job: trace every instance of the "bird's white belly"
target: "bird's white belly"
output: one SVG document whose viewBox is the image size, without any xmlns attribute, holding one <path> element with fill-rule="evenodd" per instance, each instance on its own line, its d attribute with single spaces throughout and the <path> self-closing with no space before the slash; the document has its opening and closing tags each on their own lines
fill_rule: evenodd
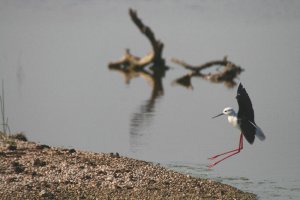
<svg viewBox="0 0 300 200">
<path fill-rule="evenodd" d="M 238 121 L 236 116 L 228 116 L 228 122 L 234 126 L 236 128 L 240 129 L 239 124 L 238 126 Z"/>
</svg>

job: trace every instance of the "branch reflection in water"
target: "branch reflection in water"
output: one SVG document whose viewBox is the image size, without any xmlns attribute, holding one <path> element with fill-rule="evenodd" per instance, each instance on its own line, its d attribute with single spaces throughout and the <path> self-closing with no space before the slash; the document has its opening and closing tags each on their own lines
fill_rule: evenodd
<svg viewBox="0 0 300 200">
<path fill-rule="evenodd" d="M 125 83 L 128 84 L 130 83 L 131 79 L 135 78 L 140 77 L 150 83 L 152 90 L 150 98 L 143 102 L 140 106 L 137 112 L 134 112 L 130 120 L 130 145 L 131 151 L 136 152 L 143 143 L 142 137 L 144 136 L 143 131 L 146 127 L 150 126 L 153 120 L 154 115 L 155 111 L 155 106 L 158 99 L 164 95 L 163 81 L 162 80 L 165 76 L 166 71 L 170 68 L 162 64 L 154 64 L 149 67 L 145 67 L 141 68 L 130 65 L 126 65 L 122 64 L 123 65 L 109 65 L 109 69 L 121 73 L 125 78 Z"/>
</svg>

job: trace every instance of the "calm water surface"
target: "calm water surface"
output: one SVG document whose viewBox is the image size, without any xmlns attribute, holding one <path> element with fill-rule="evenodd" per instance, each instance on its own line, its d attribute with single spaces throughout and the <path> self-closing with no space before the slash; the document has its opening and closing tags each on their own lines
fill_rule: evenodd
<svg viewBox="0 0 300 200">
<path fill-rule="evenodd" d="M 57 146 L 71 147 L 98 152 L 118 152 L 122 155 L 160 163 L 176 170 L 197 176 L 214 179 L 257 194 L 260 199 L 300 199 L 300 193 L 300 112 L 300 3 L 296 1 L 265 0 L 261 1 L 173 1 L 104 1 L 88 0 L 40 1 L 0 0 L 0 79 L 4 80 L 6 96 L 6 112 L 12 132 L 24 131 L 30 140 Z M 222 84 L 213 84 L 201 79 L 192 79 L 193 90 L 171 85 L 173 81 L 189 72 L 169 61 L 173 56 L 193 64 L 198 64 L 217 59 L 222 59 L 226 54 L 231 60 L 245 69 L 237 81 L 242 81 L 250 96 L 255 110 L 256 121 L 265 132 L 267 139 L 263 142 L 257 140 L 253 145 L 245 144 L 242 153 L 223 162 L 210 170 L 206 167 L 210 162 L 206 159 L 212 155 L 236 147 L 239 139 L 239 133 L 228 124 L 225 118 L 210 119 L 214 115 L 220 113 L 225 106 L 238 107 L 235 99 L 236 87 L 230 90 Z M 107 64 L 120 58 L 127 47 L 132 53 L 143 57 L 150 49 L 149 43 L 133 24 L 128 15 L 128 7 L 136 9 L 143 20 L 165 44 L 164 55 L 170 68 L 161 80 L 161 87 L 158 94 L 153 95 L 154 86 L 141 77 L 133 78 L 126 84 L 124 77 L 118 73 L 108 70 Z"/>
</svg>

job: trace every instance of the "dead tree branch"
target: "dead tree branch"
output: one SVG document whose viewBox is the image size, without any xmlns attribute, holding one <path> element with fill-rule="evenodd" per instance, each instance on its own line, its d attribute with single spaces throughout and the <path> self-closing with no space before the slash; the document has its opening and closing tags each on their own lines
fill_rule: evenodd
<svg viewBox="0 0 300 200">
<path fill-rule="evenodd" d="M 135 10 L 129 9 L 129 13 L 133 22 L 135 23 L 141 32 L 142 33 L 147 37 L 150 42 L 152 46 L 152 62 L 156 64 L 160 64 L 164 63 L 164 59 L 162 57 L 162 53 L 164 45 L 161 41 L 156 39 L 154 34 L 152 30 L 148 26 L 144 25 L 142 21 L 138 18 L 137 13 Z"/>
<path fill-rule="evenodd" d="M 141 32 L 141 33 L 145 35 L 150 42 L 152 49 L 148 54 L 141 58 L 133 55 L 131 54 L 129 49 L 126 49 L 125 53 L 119 61 L 109 63 L 109 67 L 115 67 L 113 66 L 123 65 L 127 67 L 138 68 L 142 68 L 150 64 L 151 63 L 155 64 L 164 65 L 166 61 L 162 58 L 162 54 L 163 48 L 164 46 L 162 42 L 156 39 L 154 34 L 150 27 L 146 26 L 141 20 L 138 16 L 136 11 L 132 9 L 129 9 L 129 14 L 132 20 Z"/>
</svg>

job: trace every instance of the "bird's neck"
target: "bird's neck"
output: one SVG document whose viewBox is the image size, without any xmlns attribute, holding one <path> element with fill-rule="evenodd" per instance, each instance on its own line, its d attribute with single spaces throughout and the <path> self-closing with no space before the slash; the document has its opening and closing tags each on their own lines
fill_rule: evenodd
<svg viewBox="0 0 300 200">
<path fill-rule="evenodd" d="M 227 116 L 237 117 L 237 115 L 235 111 L 233 109 L 232 112 Z"/>
</svg>

